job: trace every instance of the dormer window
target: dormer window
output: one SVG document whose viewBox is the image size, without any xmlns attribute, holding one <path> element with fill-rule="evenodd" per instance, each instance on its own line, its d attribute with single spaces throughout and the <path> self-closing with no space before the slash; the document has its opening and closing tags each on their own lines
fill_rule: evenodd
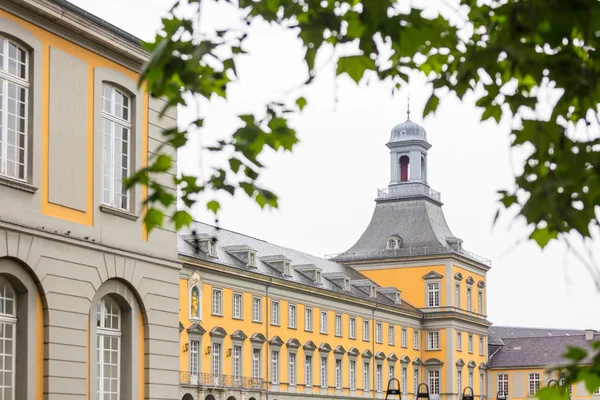
<svg viewBox="0 0 600 400">
<path fill-rule="evenodd" d="M 401 304 L 401 295 L 398 291 L 395 295 L 395 301 L 394 299 L 395 304 Z"/>
<path fill-rule="evenodd" d="M 370 295 L 371 298 L 376 298 L 377 296 L 376 290 L 376 286 L 372 285 L 374 286 L 371 286 Z"/>
<path fill-rule="evenodd" d="M 395 235 L 388 237 L 386 241 L 386 250 L 391 250 L 398 249 L 400 248 L 402 244 L 402 240 L 399 236 Z"/>
<path fill-rule="evenodd" d="M 291 267 L 289 262 L 284 262 L 283 265 L 284 271 L 284 275 L 287 276 L 291 276 Z"/>
<path fill-rule="evenodd" d="M 351 289 L 350 284 L 350 279 L 344 279 L 344 291 L 348 291 L 348 293 Z"/>
<path fill-rule="evenodd" d="M 321 271 L 317 270 L 315 274 L 315 283 L 317 284 L 321 284 Z"/>
<path fill-rule="evenodd" d="M 216 252 L 217 254 L 216 248 L 216 244 L 215 240 L 209 240 L 207 243 L 208 251 L 208 255 L 212 257 L 216 257 Z"/>
<path fill-rule="evenodd" d="M 396 248 L 396 240 L 392 238 L 388 239 L 387 247 L 388 249 L 392 249 Z"/>
<path fill-rule="evenodd" d="M 251 267 L 256 267 L 256 256 L 254 252 L 248 252 L 248 266 Z"/>
</svg>

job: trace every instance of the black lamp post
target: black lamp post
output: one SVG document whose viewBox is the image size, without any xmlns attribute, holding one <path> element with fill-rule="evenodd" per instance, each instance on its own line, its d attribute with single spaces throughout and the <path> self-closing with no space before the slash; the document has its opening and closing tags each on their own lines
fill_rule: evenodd
<svg viewBox="0 0 600 400">
<path fill-rule="evenodd" d="M 425 399 L 430 400 L 430 396 L 429 389 L 428 385 L 424 383 L 420 383 L 422 384 L 419 384 L 417 392 L 417 399 Z M 424 391 L 421 389 L 424 388 Z"/>
<path fill-rule="evenodd" d="M 462 395 L 462 400 L 474 400 L 474 396 L 472 387 L 468 386 L 464 388 Z"/>
<path fill-rule="evenodd" d="M 389 396 L 398 396 L 398 399 L 401 399 L 401 391 L 400 384 L 397 378 L 393 378 L 389 380 L 387 388 L 385 400 L 393 398 Z"/>
</svg>

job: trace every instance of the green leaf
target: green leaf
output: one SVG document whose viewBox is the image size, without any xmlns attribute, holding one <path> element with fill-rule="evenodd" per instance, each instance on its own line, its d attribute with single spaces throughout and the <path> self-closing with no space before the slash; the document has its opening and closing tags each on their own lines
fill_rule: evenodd
<svg viewBox="0 0 600 400">
<path fill-rule="evenodd" d="M 537 228 L 533 231 L 529 237 L 532 240 L 536 241 L 539 246 L 543 248 L 548 244 L 550 240 L 558 238 L 558 232 L 550 229 L 546 227 L 547 228 Z M 578 354 L 570 350 L 565 357 L 570 358 L 569 355 L 573 356 L 574 354 Z"/>
<path fill-rule="evenodd" d="M 212 200 L 207 203 L 207 209 L 211 211 L 216 215 L 220 208 L 220 204 L 219 202 L 215 200 Z"/>
<path fill-rule="evenodd" d="M 146 213 L 144 220 L 147 232 L 150 233 L 154 227 L 158 226 L 162 226 L 164 219 L 164 213 L 156 208 L 149 208 Z"/>
<path fill-rule="evenodd" d="M 153 172 L 165 172 L 169 171 L 172 167 L 172 157 L 166 154 L 160 154 L 156 159 L 150 166 L 150 171 Z"/>
<path fill-rule="evenodd" d="M 586 388 L 589 393 L 594 393 L 594 391 L 600 387 L 600 377 L 597 372 L 586 368 L 581 370 L 580 371 L 577 377 L 578 380 L 582 380 L 585 384 Z"/>
<path fill-rule="evenodd" d="M 296 104 L 299 108 L 300 111 L 302 111 L 305 106 L 306 106 L 307 102 L 305 98 L 303 97 L 298 97 L 300 98 L 296 99 Z"/>
<path fill-rule="evenodd" d="M 358 84 L 364 74 L 368 70 L 376 70 L 375 62 L 369 57 L 365 55 L 358 55 L 356 56 L 351 56 L 341 57 L 338 61 L 336 74 L 339 75 L 346 73 Z"/>
<path fill-rule="evenodd" d="M 557 386 L 547 386 L 540 389 L 535 396 L 541 400 L 569 400 L 569 396 L 567 391 L 561 389 Z"/>
<path fill-rule="evenodd" d="M 437 108 L 439 104 L 439 98 L 434 94 L 436 93 L 432 93 L 427 102 L 424 109 L 423 114 L 423 118 L 425 118 L 429 113 L 434 112 Z"/>
<path fill-rule="evenodd" d="M 229 159 L 229 161 L 230 167 L 233 172 L 236 173 L 238 172 L 242 163 L 240 160 L 234 157 L 233 157 Z"/>
<path fill-rule="evenodd" d="M 565 358 L 576 361 L 578 362 L 583 360 L 587 355 L 587 352 L 583 349 L 578 347 L 570 346 L 566 346 L 568 347 L 568 351 L 564 355 Z M 543 247 L 545 246 L 540 246 Z"/>
<path fill-rule="evenodd" d="M 175 225 L 176 230 L 180 230 L 179 229 L 185 226 L 190 226 L 193 222 L 193 218 L 189 212 L 183 210 L 179 210 L 173 214 L 172 219 Z"/>
<path fill-rule="evenodd" d="M 496 121 L 498 123 L 499 123 L 502 116 L 502 111 L 500 107 L 496 105 L 491 105 L 486 107 L 482 116 L 481 121 L 485 121 L 486 120 L 493 117 Z"/>
</svg>

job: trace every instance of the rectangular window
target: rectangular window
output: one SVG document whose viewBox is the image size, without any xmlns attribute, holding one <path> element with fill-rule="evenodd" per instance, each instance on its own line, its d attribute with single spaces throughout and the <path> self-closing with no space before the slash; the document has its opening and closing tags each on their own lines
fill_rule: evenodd
<svg viewBox="0 0 600 400">
<path fill-rule="evenodd" d="M 255 322 L 261 322 L 262 320 L 261 315 L 262 317 L 262 302 L 261 298 L 257 297 L 253 297 L 252 317 L 252 321 Z"/>
<path fill-rule="evenodd" d="M 437 332 L 427 332 L 427 350 L 439 350 L 439 332 L 435 331 Z"/>
<path fill-rule="evenodd" d="M 327 358 L 325 357 L 321 357 L 320 370 L 320 381 L 321 387 L 326 388 L 327 388 Z"/>
<path fill-rule="evenodd" d="M 215 343 L 212 346 L 212 362 L 211 371 L 213 375 L 217 376 L 221 374 L 221 344 Z"/>
<path fill-rule="evenodd" d="M 260 378 L 261 374 L 260 362 L 261 360 L 261 353 L 260 349 L 253 349 L 252 368 L 252 378 L 256 378 L 256 379 Z"/>
<path fill-rule="evenodd" d="M 419 380 L 419 369 L 414 369 L 413 373 L 413 378 L 414 392 L 415 396 L 416 396 L 418 392 Z"/>
<path fill-rule="evenodd" d="M 456 337 L 456 347 L 457 351 L 462 351 L 462 334 L 461 332 L 457 332 Z"/>
<path fill-rule="evenodd" d="M 222 290 L 220 289 L 213 289 L 212 294 L 212 314 L 221 316 L 222 314 Z"/>
<path fill-rule="evenodd" d="M 479 339 L 479 355 L 484 355 L 484 339 L 485 338 L 481 337 Z"/>
<path fill-rule="evenodd" d="M 455 306 L 456 308 L 460 308 L 461 307 L 460 294 L 460 283 L 456 283 L 455 288 Z"/>
<path fill-rule="evenodd" d="M 468 336 L 468 351 L 469 353 L 473 353 L 473 336 L 474 335 L 470 334 Z"/>
<path fill-rule="evenodd" d="M 383 381 L 382 370 L 382 366 L 381 364 L 377 364 L 376 367 L 376 391 L 378 392 L 382 392 L 383 388 Z"/>
<path fill-rule="evenodd" d="M 308 355 L 306 356 L 305 357 L 305 386 L 308 387 L 312 386 L 312 356 Z"/>
<path fill-rule="evenodd" d="M 529 380 L 529 396 L 535 396 L 539 390 L 540 388 L 540 374 L 538 373 L 530 373 L 528 374 Z"/>
<path fill-rule="evenodd" d="M 355 317 L 351 317 L 349 320 L 349 335 L 350 339 L 356 339 L 356 319 Z"/>
<path fill-rule="evenodd" d="M 289 353 L 288 356 L 288 382 L 291 386 L 296 384 L 296 354 L 294 353 Z"/>
<path fill-rule="evenodd" d="M 272 351 L 271 354 L 271 382 L 275 384 L 279 383 L 279 352 L 277 351 Z"/>
<path fill-rule="evenodd" d="M 388 381 L 395 377 L 395 368 L 394 364 L 388 363 Z"/>
<path fill-rule="evenodd" d="M 380 323 L 376 323 L 376 341 L 377 343 L 381 343 L 383 342 L 382 337 L 382 324 Z"/>
<path fill-rule="evenodd" d="M 561 378 L 559 381 L 559 385 L 561 386 L 564 386 L 566 382 L 565 378 Z M 570 385 L 568 389 L 570 395 L 572 395 L 572 386 Z"/>
<path fill-rule="evenodd" d="M 390 346 L 394 346 L 395 344 L 395 327 L 393 324 L 389 324 L 388 327 L 388 342 Z"/>
<path fill-rule="evenodd" d="M 122 91 L 111 85 L 103 84 L 102 93 L 102 155 L 101 159 L 102 165 L 101 174 L 102 202 L 111 206 L 124 209 L 129 209 L 129 194 L 124 182 L 128 178 L 131 165 L 131 146 L 132 138 L 131 131 L 132 127 L 131 120 L 131 99 Z"/>
<path fill-rule="evenodd" d="M 484 377 L 483 373 L 480 373 L 479 379 L 480 389 L 480 398 L 483 398 L 484 390 Z"/>
<path fill-rule="evenodd" d="M 478 307 L 477 312 L 482 315 L 484 314 L 483 305 L 483 297 L 482 292 L 480 289 L 478 292 Z"/>
<path fill-rule="evenodd" d="M 342 360 L 340 359 L 336 359 L 335 362 L 335 385 L 336 389 L 341 389 L 342 387 Z"/>
<path fill-rule="evenodd" d="M 499 395 L 502 394 L 504 395 L 501 397 L 505 397 L 508 398 L 509 390 L 509 378 L 508 374 L 498 374 L 497 377 L 497 391 Z"/>
<path fill-rule="evenodd" d="M 435 282 L 436 283 L 428 283 L 427 287 L 428 289 L 428 307 L 438 307 L 440 306 L 440 302 L 439 283 Z"/>
<path fill-rule="evenodd" d="M 24 181 L 27 181 L 28 137 L 29 79 L 28 73 L 29 69 L 29 55 L 28 51 L 7 38 L 0 37 L 0 175 Z M 12 390 L 6 382 L 4 392 L 7 396 L 12 397 L 8 392 Z"/>
<path fill-rule="evenodd" d="M 407 394 L 407 378 L 408 380 L 407 373 L 407 367 L 402 367 L 402 374 L 401 378 L 402 392 L 403 394 Z"/>
<path fill-rule="evenodd" d="M 335 317 L 335 335 L 341 337 L 342 335 L 342 315 L 336 314 Z"/>
<path fill-rule="evenodd" d="M 419 349 L 419 330 L 414 330 L 413 333 L 413 348 L 416 349 L 414 350 Z"/>
<path fill-rule="evenodd" d="M 401 335 L 401 345 L 403 348 L 407 348 L 407 328 L 402 328 Z"/>
<path fill-rule="evenodd" d="M 369 325 L 369 321 L 367 320 L 363 320 L 363 340 L 365 341 L 369 341 L 370 339 Z"/>
<path fill-rule="evenodd" d="M 467 290 L 467 309 L 469 312 L 472 311 L 472 291 L 471 287 L 468 287 Z"/>
<path fill-rule="evenodd" d="M 328 312 L 326 311 L 321 311 L 320 314 L 320 333 L 323 334 L 327 334 L 328 332 Z"/>
<path fill-rule="evenodd" d="M 241 360 L 242 348 L 239 346 L 233 346 L 233 350 L 232 354 L 233 360 L 233 377 L 237 379 L 241 377 Z"/>
<path fill-rule="evenodd" d="M 276 301 L 272 300 L 271 303 L 271 325 L 277 325 L 277 327 L 280 323 L 280 316 L 279 309 L 280 311 L 279 305 L 280 307 L 279 301 Z"/>
<path fill-rule="evenodd" d="M 350 390 L 355 390 L 356 388 L 356 361 L 350 361 L 349 364 L 349 382 Z"/>
<path fill-rule="evenodd" d="M 112 334 L 97 334 L 98 364 L 98 397 L 102 396 L 107 399 L 116 399 L 119 395 L 119 370 L 120 336 Z M 0 394 L 4 394 L 6 399 L 14 399 L 11 392 L 14 387 L 14 374 L 12 378 L 11 376 L 15 370 L 15 360 L 13 356 L 15 348 L 15 325 L 10 323 L 0 323 L 1 332 L 0 335 L 0 342 L 3 346 L 2 354 L 6 364 L 4 367 L 4 387 Z M 109 331 L 106 333 L 113 333 Z"/>
<path fill-rule="evenodd" d="M 312 311 L 313 311 L 312 308 L 305 308 L 305 330 L 307 331 L 311 331 L 311 333 L 313 329 L 313 325 L 312 316 L 313 316 Z"/>
<path fill-rule="evenodd" d="M 288 327 L 294 329 L 297 327 L 296 324 L 296 315 L 297 317 L 296 305 L 289 304 L 288 309 Z"/>
<path fill-rule="evenodd" d="M 439 394 L 440 392 L 440 371 L 438 370 L 429 370 L 428 372 L 428 376 L 429 388 L 430 394 Z"/>
<path fill-rule="evenodd" d="M 468 375 L 468 384 L 472 389 L 473 385 L 473 373 L 471 370 Z"/>
<path fill-rule="evenodd" d="M 370 390 L 369 386 L 370 376 L 369 370 L 370 366 L 368 362 L 367 364 L 366 361 L 363 365 L 363 389 L 364 391 L 368 391 Z"/>
<path fill-rule="evenodd" d="M 232 317 L 235 319 L 242 319 L 243 314 L 242 305 L 242 294 L 240 293 L 233 293 L 233 313 Z"/>
<path fill-rule="evenodd" d="M 458 370 L 457 373 L 457 383 L 459 399 L 460 400 L 462 399 L 462 392 L 464 389 L 462 383 L 462 370 Z"/>
<path fill-rule="evenodd" d="M 199 371 L 199 341 L 190 341 L 189 350 L 189 366 L 190 376 L 197 378 Z"/>
</svg>

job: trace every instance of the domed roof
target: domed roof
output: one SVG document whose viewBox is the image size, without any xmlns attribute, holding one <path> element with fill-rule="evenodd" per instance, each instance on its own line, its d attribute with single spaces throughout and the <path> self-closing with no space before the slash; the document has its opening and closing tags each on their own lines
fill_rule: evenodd
<svg viewBox="0 0 600 400">
<path fill-rule="evenodd" d="M 391 134 L 390 143 L 407 141 L 412 140 L 422 140 L 427 142 L 426 132 L 424 128 L 410 120 L 410 117 L 404 122 L 397 125 L 392 129 Z"/>
</svg>

